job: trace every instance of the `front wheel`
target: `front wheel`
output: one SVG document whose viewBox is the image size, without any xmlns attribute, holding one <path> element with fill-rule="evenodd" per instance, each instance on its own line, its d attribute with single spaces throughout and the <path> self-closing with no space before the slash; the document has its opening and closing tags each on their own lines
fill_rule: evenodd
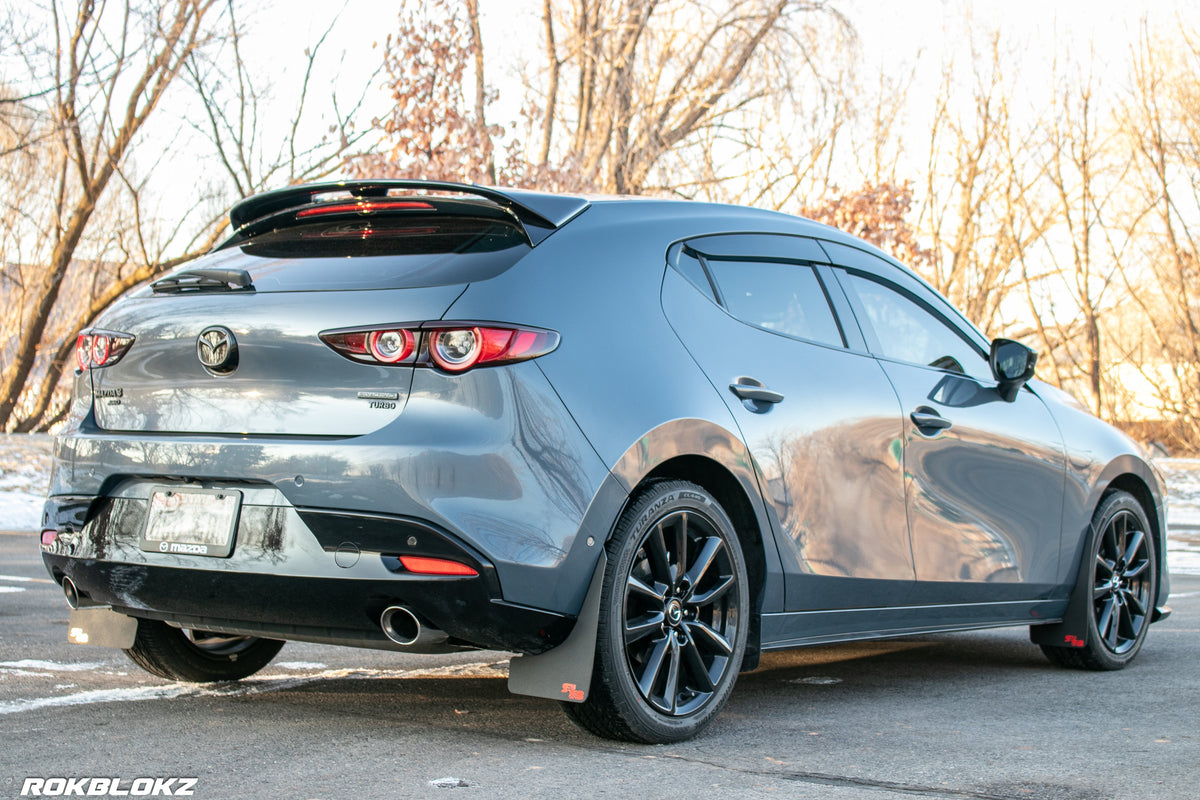
<svg viewBox="0 0 1200 800">
<path fill-rule="evenodd" d="M 623 515 L 607 548 L 609 560 L 602 591 L 595 668 L 588 698 L 581 704 L 563 703 L 568 715 L 583 728 L 606 738 L 647 743 L 665 743 L 689 739 L 709 724 L 729 697 L 740 668 L 746 645 L 750 611 L 745 561 L 732 522 L 716 500 L 700 486 L 682 481 L 664 481 L 648 485 Z"/>
<path fill-rule="evenodd" d="M 192 682 L 211 682 L 239 680 L 259 671 L 271 661 L 283 646 L 283 641 L 176 628 L 158 620 L 140 619 L 133 647 L 124 651 L 129 658 L 147 672 L 169 680 Z"/>
<path fill-rule="evenodd" d="M 1152 616 L 1157 590 L 1157 555 L 1152 530 L 1142 507 L 1132 495 L 1119 490 L 1105 496 L 1093 516 L 1091 539 L 1080 568 L 1090 574 L 1091 600 L 1087 637 L 1082 647 L 1072 648 L 1042 645 L 1043 652 L 1054 662 L 1071 668 L 1095 670 L 1116 670 L 1125 667 L 1139 652 L 1144 642 Z"/>
</svg>

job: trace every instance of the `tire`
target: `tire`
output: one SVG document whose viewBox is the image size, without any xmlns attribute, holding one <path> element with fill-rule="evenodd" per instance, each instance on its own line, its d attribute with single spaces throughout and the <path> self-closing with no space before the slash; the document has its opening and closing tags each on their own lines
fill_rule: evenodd
<svg viewBox="0 0 1200 800">
<path fill-rule="evenodd" d="M 238 680 L 258 672 L 270 662 L 284 645 L 283 641 L 179 629 L 157 620 L 139 619 L 137 632 L 133 647 L 124 651 L 132 661 L 149 673 L 170 680 L 201 683 Z"/>
<path fill-rule="evenodd" d="M 1132 495 L 1116 490 L 1104 497 L 1093 516 L 1090 538 L 1081 567 L 1089 576 L 1092 589 L 1092 606 L 1088 615 L 1087 637 L 1084 647 L 1074 648 L 1042 645 L 1042 650 L 1051 661 L 1069 668 L 1093 670 L 1119 670 L 1129 664 L 1142 648 L 1151 620 L 1157 593 L 1157 554 L 1152 530 L 1142 507 Z"/>
<path fill-rule="evenodd" d="M 602 590 L 595 666 L 589 695 L 583 703 L 562 703 L 569 717 L 583 728 L 604 738 L 645 743 L 670 743 L 692 738 L 713 720 L 731 693 L 744 655 L 750 621 L 747 569 L 732 521 L 714 498 L 699 486 L 681 480 L 650 483 L 623 514 L 607 546 L 608 564 Z"/>
</svg>

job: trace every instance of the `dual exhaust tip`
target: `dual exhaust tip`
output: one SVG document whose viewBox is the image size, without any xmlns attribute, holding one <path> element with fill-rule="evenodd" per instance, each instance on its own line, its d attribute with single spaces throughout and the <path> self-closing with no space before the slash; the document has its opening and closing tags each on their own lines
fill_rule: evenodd
<svg viewBox="0 0 1200 800">
<path fill-rule="evenodd" d="M 423 624 L 417 614 L 407 607 L 399 605 L 393 605 L 386 608 L 381 614 L 380 621 L 381 630 L 389 640 L 412 652 L 436 653 L 453 651 L 457 648 L 445 644 L 448 638 L 446 633 L 427 624 Z"/>
</svg>

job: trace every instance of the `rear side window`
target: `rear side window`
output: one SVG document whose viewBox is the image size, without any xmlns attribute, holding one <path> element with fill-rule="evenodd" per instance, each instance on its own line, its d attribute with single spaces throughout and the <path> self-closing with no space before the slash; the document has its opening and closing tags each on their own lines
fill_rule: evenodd
<svg viewBox="0 0 1200 800">
<path fill-rule="evenodd" d="M 406 214 L 359 219 L 324 220 L 267 231 L 217 253 L 239 261 L 236 267 L 250 271 L 256 291 L 298 291 L 324 289 L 368 289 L 428 287 L 483 281 L 503 273 L 531 250 L 528 239 L 519 226 L 501 218 Z M 242 258 L 231 255 L 241 252 Z"/>
<path fill-rule="evenodd" d="M 838 324 L 814 269 L 810 265 L 773 262 L 724 259 L 709 259 L 707 266 L 730 314 L 746 323 L 771 331 L 832 346 L 843 347 L 844 343 Z"/>
</svg>

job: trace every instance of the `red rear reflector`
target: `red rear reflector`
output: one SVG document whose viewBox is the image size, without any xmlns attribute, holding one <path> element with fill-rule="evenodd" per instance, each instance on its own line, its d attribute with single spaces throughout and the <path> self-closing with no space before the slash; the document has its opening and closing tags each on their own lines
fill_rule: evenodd
<svg viewBox="0 0 1200 800">
<path fill-rule="evenodd" d="M 400 561 L 404 568 L 411 572 L 419 574 L 469 576 L 475 576 L 479 573 L 473 568 L 463 563 L 444 559 L 414 556 L 401 556 Z"/>
<path fill-rule="evenodd" d="M 378 201 L 361 201 L 325 204 L 302 210 L 297 213 L 297 219 L 325 214 L 344 213 L 366 213 L 389 210 L 434 210 L 434 206 L 426 202 L 399 200 L 382 200 Z"/>
<path fill-rule="evenodd" d="M 41 532 L 41 544 L 44 546 L 52 546 L 55 544 L 57 537 L 57 531 L 52 529 L 48 529 Z"/>
</svg>

